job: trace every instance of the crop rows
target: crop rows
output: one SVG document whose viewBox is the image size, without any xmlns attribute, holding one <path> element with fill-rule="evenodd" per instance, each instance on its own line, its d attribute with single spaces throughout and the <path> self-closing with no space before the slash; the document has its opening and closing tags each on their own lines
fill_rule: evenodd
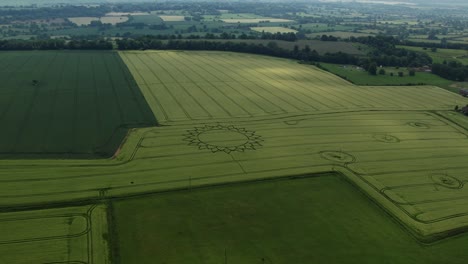
<svg viewBox="0 0 468 264">
<path fill-rule="evenodd" d="M 107 232 L 106 213 L 105 206 L 101 205 L 97 206 L 88 206 L 20 212 L 0 213 L 0 229 L 2 233 L 0 240 L 0 262 L 11 264 L 48 263 L 108 263 L 108 245 L 103 236 Z"/>
<path fill-rule="evenodd" d="M 422 238 L 433 239 L 433 235 L 447 236 L 447 232 L 465 230 L 468 216 L 466 199 L 468 195 L 466 187 L 468 166 L 465 161 L 468 151 L 468 120 L 463 115 L 450 111 L 454 104 L 466 104 L 467 100 L 436 87 L 364 87 L 354 86 L 328 73 L 287 60 L 241 54 L 209 52 L 126 52 L 120 54 L 128 65 L 148 103 L 132 88 L 130 77 L 126 77 L 124 68 L 112 67 L 119 57 L 114 53 L 74 57 L 73 53 L 39 53 L 14 61 L 14 52 L 4 56 L 13 66 L 3 68 L 3 75 L 8 68 L 18 75 L 16 67 L 33 62 L 38 65 L 54 54 L 50 68 L 59 71 L 64 67 L 76 67 L 75 71 L 63 70 L 53 89 L 41 81 L 38 86 L 22 85 L 30 92 L 22 94 L 32 106 L 13 107 L 21 111 L 16 133 L 9 127 L 5 129 L 19 144 L 23 141 L 15 138 L 30 132 L 40 110 L 46 116 L 53 112 L 53 119 L 44 118 L 49 124 L 35 131 L 34 135 L 41 139 L 47 136 L 56 144 L 85 148 L 91 138 L 95 147 L 115 125 L 126 128 L 147 124 L 152 110 L 163 126 L 132 129 L 118 155 L 114 159 L 98 160 L 0 160 L 0 208 L 6 210 L 21 206 L 44 206 L 51 202 L 86 201 L 100 201 L 112 198 L 152 192 L 261 179 L 338 171 Z M 20 102 L 11 89 L 1 89 L 2 110 L 12 123 L 16 120 L 8 108 Z M 48 70 L 32 65 L 33 77 L 41 80 Z M 44 109 L 33 99 L 41 96 L 48 106 Z M 49 88 L 51 96 L 42 95 Z M 91 124 L 90 130 L 85 129 L 85 123 Z M 5 144 L 11 142 L 1 137 Z M 25 82 L 22 76 L 17 82 Z"/>
<path fill-rule="evenodd" d="M 187 187 L 194 185 L 212 184 L 335 170 L 345 174 L 378 200 L 383 198 L 408 225 L 431 226 L 421 233 L 425 235 L 462 226 L 468 212 L 466 202 L 467 192 L 463 186 L 468 180 L 463 174 L 468 168 L 464 159 L 468 153 L 467 133 L 463 128 L 440 116 L 426 112 L 385 111 L 375 112 L 364 111 L 352 113 L 340 113 L 324 115 L 307 115 L 270 119 L 242 119 L 235 122 L 199 123 L 183 124 L 146 129 L 134 135 L 139 143 L 127 161 L 81 166 L 79 161 L 55 168 L 53 175 L 49 166 L 38 163 L 33 167 L 4 165 L 4 169 L 0 171 L 2 205 L 45 202 L 56 200 L 83 199 L 119 196 L 128 194 Z M 451 203 L 450 210 L 446 210 L 442 203 Z"/>
<path fill-rule="evenodd" d="M 105 52 L 101 53 L 93 52 L 10 52 L 0 54 L 0 58 L 3 63 L 0 70 L 0 79 L 3 83 L 0 87 L 0 118 L 2 122 L 0 133 L 0 152 L 2 157 L 54 156 L 61 157 L 88 157 L 98 155 L 111 155 L 125 135 L 127 127 L 136 127 L 146 125 L 154 125 L 155 121 L 147 107 L 144 99 L 125 66 L 116 53 Z"/>
<path fill-rule="evenodd" d="M 328 73 L 286 60 L 240 54 L 208 52 L 125 52 L 120 54 L 130 68 L 153 110 L 160 122 L 171 121 L 248 117 L 266 115 L 329 111 L 351 111 L 359 109 L 379 110 L 402 109 L 451 109 L 457 102 L 456 95 L 435 87 L 363 87 L 355 86 Z"/>
</svg>

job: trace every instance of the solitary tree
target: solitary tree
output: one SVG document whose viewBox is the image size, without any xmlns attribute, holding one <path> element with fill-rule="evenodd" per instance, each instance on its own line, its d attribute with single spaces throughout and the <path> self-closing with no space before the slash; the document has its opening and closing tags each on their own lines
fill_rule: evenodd
<svg viewBox="0 0 468 264">
<path fill-rule="evenodd" d="M 369 66 L 368 70 L 369 74 L 373 75 L 377 75 L 377 67 L 376 63 L 371 63 Z"/>
</svg>

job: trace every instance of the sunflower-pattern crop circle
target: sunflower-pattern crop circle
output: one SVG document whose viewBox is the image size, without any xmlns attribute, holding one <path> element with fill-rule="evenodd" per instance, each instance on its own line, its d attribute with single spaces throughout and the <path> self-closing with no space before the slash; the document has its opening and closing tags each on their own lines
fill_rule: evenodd
<svg viewBox="0 0 468 264">
<path fill-rule="evenodd" d="M 232 125 L 224 125 L 219 124 L 215 125 L 206 125 L 202 127 L 195 127 L 194 129 L 188 130 L 186 134 L 184 134 L 185 138 L 184 140 L 189 142 L 189 145 L 196 146 L 201 150 L 209 150 L 214 153 L 217 152 L 224 152 L 228 154 L 235 151 L 239 152 L 243 152 L 247 150 L 255 150 L 262 146 L 263 139 L 254 131 L 250 131 L 244 128 L 239 128 Z"/>
</svg>

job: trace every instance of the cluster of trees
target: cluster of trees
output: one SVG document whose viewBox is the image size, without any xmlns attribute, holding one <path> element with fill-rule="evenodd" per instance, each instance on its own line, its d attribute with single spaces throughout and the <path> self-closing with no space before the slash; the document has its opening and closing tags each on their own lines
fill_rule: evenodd
<svg viewBox="0 0 468 264">
<path fill-rule="evenodd" d="M 297 38 L 296 34 L 292 32 L 286 33 L 279 33 L 281 32 L 276 33 L 262 32 L 260 39 L 279 40 L 290 41 L 292 42 L 297 40 Z"/>
<path fill-rule="evenodd" d="M 324 36 L 323 34 L 320 38 L 321 41 L 338 41 L 338 38 L 331 35 L 328 36 L 324 34 Z"/>
<path fill-rule="evenodd" d="M 59 50 L 63 49 L 84 50 L 109 50 L 114 48 L 111 42 L 104 40 L 73 40 L 69 41 L 48 39 L 49 40 L 0 40 L 0 50 Z"/>
<path fill-rule="evenodd" d="M 428 55 L 426 53 L 410 51 L 396 47 L 397 44 L 401 44 L 399 40 L 391 36 L 370 36 L 366 37 L 351 37 L 349 41 L 365 44 L 373 48 L 371 52 L 368 55 L 367 61 L 360 63 L 367 71 L 372 63 L 373 64 L 386 66 L 403 67 L 419 67 L 429 65 L 432 63 L 432 58 Z"/>
<path fill-rule="evenodd" d="M 468 66 L 467 66 L 455 61 L 450 61 L 451 62 L 446 62 L 442 63 L 444 64 L 436 63 L 432 65 L 432 73 L 433 73 L 447 79 L 455 81 L 465 81 L 468 77 Z"/>
<path fill-rule="evenodd" d="M 226 40 L 239 39 L 252 39 L 275 40 L 280 40 L 293 42 L 298 39 L 295 33 L 272 33 L 264 32 L 260 35 L 252 34 L 247 34 L 243 33 L 238 36 L 226 32 L 222 32 L 221 34 L 206 33 L 205 35 L 195 34 L 187 35 L 183 36 L 180 34 L 161 34 L 151 35 L 151 39 L 167 40 L 170 39 L 222 39 Z M 124 36 L 125 37 L 132 37 L 132 33 Z M 141 39 L 141 37 L 136 37 L 136 39 Z M 148 37 L 150 36 L 145 36 L 143 39 Z"/>
<path fill-rule="evenodd" d="M 461 49 L 468 50 L 468 44 L 462 43 L 456 42 L 458 43 L 448 42 L 447 39 L 443 38 L 444 39 L 441 39 L 440 43 L 426 42 L 418 42 L 405 40 L 401 41 L 400 45 L 412 46 L 430 48 L 440 48 L 457 49 Z"/>
</svg>

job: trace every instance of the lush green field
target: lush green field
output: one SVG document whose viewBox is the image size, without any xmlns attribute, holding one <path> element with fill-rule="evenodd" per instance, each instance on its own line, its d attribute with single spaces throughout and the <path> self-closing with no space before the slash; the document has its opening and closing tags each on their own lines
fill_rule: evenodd
<svg viewBox="0 0 468 264">
<path fill-rule="evenodd" d="M 303 30 L 311 30 L 311 32 L 322 32 L 322 34 L 328 34 L 329 32 L 338 31 L 350 31 L 354 30 L 354 27 L 347 26 L 343 25 L 332 25 L 324 23 L 307 23 L 302 25 Z"/>
<path fill-rule="evenodd" d="M 315 33 L 307 34 L 307 37 L 312 38 L 319 38 L 323 35 L 329 35 L 340 38 L 345 39 L 347 39 L 351 37 L 362 37 L 371 36 L 375 34 L 357 32 L 337 31 L 332 31 L 330 32 L 319 32 Z"/>
<path fill-rule="evenodd" d="M 396 69 L 395 67 L 384 67 L 386 74 L 382 75 L 379 74 L 375 76 L 371 75 L 366 71 L 361 68 L 359 69 L 352 65 L 342 65 L 326 63 L 321 63 L 322 67 L 332 73 L 342 77 L 358 85 L 416 85 L 420 84 L 433 85 L 445 88 L 448 88 L 454 81 L 447 80 L 431 73 L 425 72 L 416 72 L 415 76 L 409 76 L 409 71 L 405 68 Z M 404 76 L 399 78 L 398 72 L 403 72 Z M 393 76 L 389 75 L 393 72 Z"/>
<path fill-rule="evenodd" d="M 0 156 L 9 158 L 34 156 L 41 157 L 53 156 L 62 157 L 79 157 L 110 156 L 114 153 L 130 127 L 153 126 L 156 122 L 140 91 L 117 53 L 109 52 L 2 52 L 0 56 L 2 63 L 0 70 L 0 117 L 3 127 L 0 131 Z M 33 80 L 38 80 L 35 86 Z"/>
<path fill-rule="evenodd" d="M 142 264 L 173 263 L 187 264 L 206 263 L 285 263 L 383 263 L 401 264 L 412 263 L 465 263 L 468 255 L 465 249 L 468 242 L 467 235 L 428 246 L 421 245 L 385 213 L 351 185 L 342 178 L 331 174 L 316 177 L 290 180 L 280 180 L 170 193 L 125 200 L 115 202 L 116 231 L 119 237 L 120 263 L 138 263 Z"/>
<path fill-rule="evenodd" d="M 251 27 L 251 30 L 258 32 L 263 32 L 276 34 L 274 33 L 297 33 L 297 31 L 289 28 L 283 27 Z"/>
<path fill-rule="evenodd" d="M 158 15 L 152 14 L 150 15 L 141 15 L 131 16 L 130 19 L 130 23 L 143 23 L 149 25 L 159 25 L 163 23 L 163 21 Z"/>
<path fill-rule="evenodd" d="M 438 48 L 436 52 L 431 51 L 431 49 L 426 49 L 426 50 L 420 47 L 403 46 L 399 46 L 399 47 L 410 50 L 415 51 L 423 52 L 427 54 L 432 58 L 434 63 L 442 63 L 445 61 L 457 61 L 463 64 L 467 65 L 468 63 L 468 51 L 463 50 L 449 49 L 439 49 Z"/>
</svg>

